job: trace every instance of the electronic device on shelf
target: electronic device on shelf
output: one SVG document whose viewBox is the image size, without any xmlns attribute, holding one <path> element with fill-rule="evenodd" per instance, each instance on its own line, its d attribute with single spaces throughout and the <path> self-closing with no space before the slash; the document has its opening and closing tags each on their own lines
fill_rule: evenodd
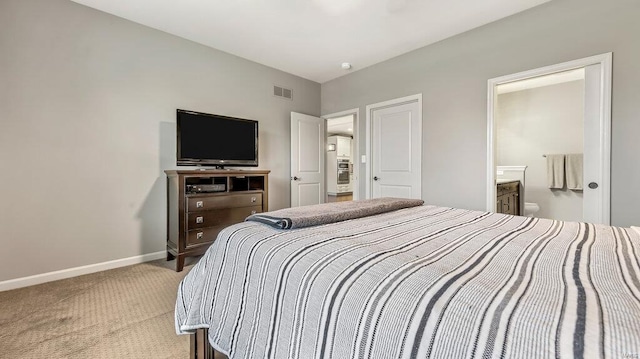
<svg viewBox="0 0 640 359">
<path fill-rule="evenodd" d="M 258 121 L 197 112 L 177 109 L 177 165 L 184 166 L 200 165 L 205 166 L 215 166 L 219 168 L 226 166 L 258 166 Z"/>
<path fill-rule="evenodd" d="M 187 192 L 196 193 L 206 193 L 221 192 L 225 192 L 226 190 L 226 185 L 224 184 L 200 184 L 196 185 L 187 185 Z"/>
</svg>

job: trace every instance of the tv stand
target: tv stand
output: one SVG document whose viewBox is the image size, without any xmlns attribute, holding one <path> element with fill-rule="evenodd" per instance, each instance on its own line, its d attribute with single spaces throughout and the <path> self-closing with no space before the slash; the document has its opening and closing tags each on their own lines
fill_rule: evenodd
<svg viewBox="0 0 640 359">
<path fill-rule="evenodd" d="M 201 169 L 197 170 L 166 170 L 167 180 L 167 260 L 176 259 L 176 271 L 183 271 L 185 257 L 202 255 L 215 240 L 220 231 L 230 225 L 241 222 L 251 214 L 268 211 L 268 170 L 244 170 Z M 207 193 L 206 188 L 216 188 Z"/>
</svg>

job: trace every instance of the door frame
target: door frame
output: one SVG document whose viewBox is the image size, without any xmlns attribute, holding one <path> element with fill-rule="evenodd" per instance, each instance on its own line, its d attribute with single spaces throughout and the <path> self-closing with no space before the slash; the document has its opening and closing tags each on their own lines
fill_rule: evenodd
<svg viewBox="0 0 640 359">
<path fill-rule="evenodd" d="M 359 171 L 360 167 L 359 135 L 359 128 L 360 108 L 354 108 L 347 110 L 328 114 L 320 116 L 325 120 L 325 147 L 326 147 L 327 137 L 326 128 L 327 130 L 327 120 L 344 116 L 353 115 L 353 140 L 352 144 L 353 172 L 356 177 L 356 181 L 353 186 L 353 200 L 359 200 L 360 175 Z M 325 193 L 326 191 L 326 182 L 325 184 Z M 325 174 L 325 181 L 327 180 Z M 324 147 L 323 150 L 327 150 Z M 325 163 L 326 161 L 326 155 L 325 157 Z"/>
<path fill-rule="evenodd" d="M 601 156 L 599 160 L 602 181 L 600 185 L 602 189 L 600 201 L 602 203 L 600 223 L 609 225 L 610 221 L 610 198 L 611 184 L 610 180 L 611 174 L 610 162 L 611 158 L 611 104 L 612 82 L 612 52 L 602 54 L 508 75 L 490 79 L 488 80 L 487 149 L 487 188 L 486 209 L 490 212 L 495 212 L 496 196 L 495 182 L 496 178 L 496 156 L 495 149 L 496 145 L 495 124 L 495 108 L 497 100 L 497 86 L 503 84 L 575 69 L 582 68 L 592 65 L 600 65 L 599 114 L 599 126 L 601 130 L 600 150 Z"/>
<path fill-rule="evenodd" d="M 416 102 L 418 103 L 419 128 L 418 129 L 422 139 L 422 124 L 423 120 L 422 115 L 422 93 L 412 95 L 381 102 L 372 104 L 366 106 L 366 131 L 365 129 L 366 148 L 365 152 L 366 158 L 366 162 L 365 167 L 366 171 L 365 176 L 365 198 L 367 199 L 371 198 L 371 194 L 372 180 L 371 176 L 372 168 L 371 169 L 372 162 L 371 157 L 372 147 L 372 126 L 371 122 L 373 117 L 373 112 L 377 110 L 409 103 Z M 422 160 L 422 153 L 420 153 L 420 163 Z"/>
</svg>

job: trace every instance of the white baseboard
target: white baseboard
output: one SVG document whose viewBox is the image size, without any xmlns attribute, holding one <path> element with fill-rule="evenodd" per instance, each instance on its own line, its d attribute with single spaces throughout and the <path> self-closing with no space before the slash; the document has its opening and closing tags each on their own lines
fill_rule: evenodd
<svg viewBox="0 0 640 359">
<path fill-rule="evenodd" d="M 20 278 L 13 279 L 0 282 L 0 291 L 5 291 L 44 283 L 78 276 L 107 270 L 136 264 L 166 258 L 166 251 L 151 253 L 99 263 L 72 268 L 56 271 Z"/>
</svg>

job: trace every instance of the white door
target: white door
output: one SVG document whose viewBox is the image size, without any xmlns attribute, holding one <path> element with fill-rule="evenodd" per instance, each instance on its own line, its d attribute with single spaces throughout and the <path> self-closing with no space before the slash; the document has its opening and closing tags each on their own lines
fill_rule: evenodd
<svg viewBox="0 0 640 359">
<path fill-rule="evenodd" d="M 295 207 L 315 204 L 324 203 L 325 193 L 325 160 L 324 156 L 325 138 L 325 121 L 320 118 L 298 113 L 291 112 L 291 207 Z"/>
<path fill-rule="evenodd" d="M 604 133 L 608 132 L 608 129 L 602 128 L 601 115 L 600 93 L 602 84 L 601 75 L 601 64 L 585 66 L 584 124 L 583 175 L 583 221 L 593 223 L 603 223 L 603 218 L 608 217 L 603 212 L 605 205 L 602 191 L 605 186 L 606 179 L 604 178 L 605 168 L 604 159 L 606 155 L 604 152 L 606 146 L 604 142 Z"/>
<path fill-rule="evenodd" d="M 371 184 L 371 198 L 386 197 L 395 197 L 420 199 L 422 195 L 421 190 L 421 139 L 422 135 L 421 96 L 407 100 L 408 98 L 397 100 L 396 104 L 388 102 L 376 105 L 372 105 L 369 111 L 371 130 L 371 167 L 369 180 Z"/>
</svg>

